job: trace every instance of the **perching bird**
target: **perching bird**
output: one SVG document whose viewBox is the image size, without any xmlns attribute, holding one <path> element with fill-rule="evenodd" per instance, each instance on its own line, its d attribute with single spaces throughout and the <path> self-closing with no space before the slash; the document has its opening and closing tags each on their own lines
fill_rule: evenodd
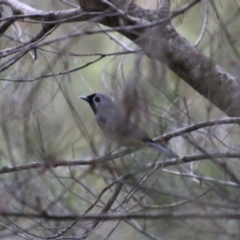
<svg viewBox="0 0 240 240">
<path fill-rule="evenodd" d="M 131 147 L 134 146 L 138 147 L 139 146 L 148 146 L 156 149 L 171 157 L 179 157 L 169 150 L 156 143 L 150 138 L 148 136 L 146 132 L 135 124 L 134 124 L 123 114 L 112 100 L 107 96 L 100 93 L 96 93 L 88 96 L 80 96 L 80 98 L 88 102 L 90 105 L 95 115 L 97 123 L 105 135 L 109 138 L 117 143 L 118 145 Z"/>
</svg>

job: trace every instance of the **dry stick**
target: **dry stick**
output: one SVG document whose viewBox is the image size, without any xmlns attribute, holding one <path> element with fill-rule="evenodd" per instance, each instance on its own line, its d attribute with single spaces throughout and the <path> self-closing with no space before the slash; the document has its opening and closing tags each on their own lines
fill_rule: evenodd
<svg viewBox="0 0 240 240">
<path fill-rule="evenodd" d="M 116 186 L 114 191 L 112 195 L 102 210 L 99 215 L 100 217 L 102 214 L 106 214 L 111 207 L 113 205 L 121 190 L 123 185 L 123 183 L 121 180 Z M 95 218 L 94 221 L 95 221 L 92 225 L 90 229 L 86 230 L 81 237 L 81 239 L 85 239 L 90 233 L 92 231 L 98 226 L 100 222 L 105 220 L 104 217 L 103 219 L 99 219 L 98 222 Z"/>
</svg>

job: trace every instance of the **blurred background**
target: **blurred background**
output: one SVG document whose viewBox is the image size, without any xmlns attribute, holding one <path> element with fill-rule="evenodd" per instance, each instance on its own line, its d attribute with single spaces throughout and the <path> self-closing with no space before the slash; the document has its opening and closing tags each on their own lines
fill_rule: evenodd
<svg viewBox="0 0 240 240">
<path fill-rule="evenodd" d="M 42 163 L 41 167 L 15 171 L 8 173 L 0 171 L 0 212 L 6 211 L 61 215 L 72 214 L 100 214 L 116 189 L 113 183 L 121 178 L 123 183 L 120 192 L 107 213 L 116 214 L 133 212 L 151 214 L 157 212 L 167 214 L 189 210 L 200 214 L 231 213 L 239 210 L 239 181 L 232 176 L 237 176 L 240 169 L 239 159 L 206 157 L 200 161 L 163 167 L 155 167 L 154 163 L 167 161 L 166 157 L 151 149 L 142 149 L 110 161 L 86 165 L 51 167 L 57 161 L 92 160 L 125 150 L 106 139 L 96 124 L 92 110 L 79 96 L 100 92 L 107 94 L 125 111 L 129 112 L 129 118 L 147 131 L 149 136 L 153 138 L 199 122 L 226 117 L 223 113 L 200 95 L 161 63 L 150 59 L 132 42 L 116 32 L 106 31 L 107 27 L 92 22 L 74 22 L 60 25 L 36 47 L 19 59 L 14 54 L 2 55 L 1 61 L 0 128 L 0 170 L 7 166 L 15 167 L 35 162 Z M 0 239 L 85 239 L 129 239 L 239 239 L 239 220 L 188 218 L 130 219 L 100 222 L 92 231 L 93 222 L 56 221 L 2 216 L 0 220 Z M 228 1 L 213 0 L 200 2 L 172 20 L 173 25 L 177 31 L 201 52 L 210 57 L 232 75 L 238 78 L 240 74 L 239 47 L 240 0 Z M 180 156 L 196 156 L 203 153 L 223 153 L 238 150 L 240 145 L 239 126 L 232 124 L 200 128 L 193 132 L 175 137 L 163 144 Z M 18 46 L 35 36 L 41 30 L 41 23 L 26 19 L 22 21 L 16 21 L 1 37 L 0 42 L 2 53 Z M 39 10 L 54 11 L 70 9 L 78 6 L 76 1 L 45 0 L 43 1 L 21 1 Z M 144 8 L 156 9 L 158 5 L 156 0 L 135 1 Z M 172 12 L 188 4 L 188 0 L 173 0 L 171 7 Z M 3 6 L 2 17 L 8 17 L 13 14 L 9 7 Z M 9 67 L 4 69 L 4 65 L 13 59 L 17 60 Z M 199 37 L 204 28 L 204 35 Z"/>
</svg>

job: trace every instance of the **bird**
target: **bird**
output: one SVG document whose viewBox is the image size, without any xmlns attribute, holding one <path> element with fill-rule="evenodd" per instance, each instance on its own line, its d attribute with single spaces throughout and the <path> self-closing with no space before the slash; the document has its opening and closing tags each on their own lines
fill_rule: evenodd
<svg viewBox="0 0 240 240">
<path fill-rule="evenodd" d="M 147 134 L 144 130 L 137 125 L 131 122 L 127 116 L 125 116 L 115 103 L 114 103 L 110 97 L 104 94 L 100 93 L 96 93 L 86 96 L 79 96 L 79 98 L 88 102 L 95 116 L 98 125 L 106 137 L 117 143 L 119 146 L 134 147 L 142 147 L 147 146 L 158 150 L 166 155 L 175 158 L 179 157 L 176 154 L 157 143 L 152 140 Z"/>
</svg>

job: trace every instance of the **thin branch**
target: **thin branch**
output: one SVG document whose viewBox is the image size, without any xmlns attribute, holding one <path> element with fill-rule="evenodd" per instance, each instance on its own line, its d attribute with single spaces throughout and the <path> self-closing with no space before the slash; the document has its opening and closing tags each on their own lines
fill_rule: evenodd
<svg viewBox="0 0 240 240">
<path fill-rule="evenodd" d="M 164 134 L 161 136 L 154 138 L 154 141 L 159 142 L 164 141 L 168 141 L 174 137 L 176 137 L 190 132 L 195 131 L 202 128 L 214 126 L 232 124 L 240 124 L 240 117 L 228 117 L 220 119 L 215 119 L 198 123 L 172 131 L 172 132 Z"/>
<path fill-rule="evenodd" d="M 106 214 L 114 203 L 116 199 L 120 193 L 121 189 L 122 189 L 123 183 L 122 181 L 121 181 L 117 183 L 114 191 L 112 195 L 109 199 L 108 201 L 100 213 L 100 215 L 105 214 Z M 84 239 L 88 237 L 88 236 L 91 232 L 93 230 L 100 224 L 100 222 L 104 220 L 104 219 L 98 221 L 94 220 L 95 221 L 90 228 L 91 229 L 87 229 L 82 235 L 81 238 Z"/>
<path fill-rule="evenodd" d="M 68 166 L 68 167 L 75 166 L 96 165 L 105 163 L 112 160 L 116 159 L 121 158 L 129 154 L 138 151 L 135 149 L 126 149 L 126 150 L 110 155 L 93 159 L 87 160 L 61 160 L 50 163 L 48 166 L 46 162 L 42 163 L 43 162 L 34 162 L 11 167 L 7 166 L 0 168 L 0 174 L 26 170 L 42 168 L 46 169 L 51 167 L 55 167 L 53 168 Z M 190 156 L 185 156 L 183 157 L 170 159 L 154 163 L 148 164 L 142 167 L 139 167 L 136 171 L 149 169 L 154 166 L 158 165 L 158 167 L 165 167 L 187 163 L 206 159 L 219 158 L 240 158 L 240 152 L 228 152 L 224 153 L 214 153 L 202 154 Z"/>
<path fill-rule="evenodd" d="M 240 213 L 231 213 L 228 211 L 225 213 L 210 213 L 192 212 L 179 212 L 165 213 L 159 212 L 153 211 L 155 212 L 140 213 L 132 212 L 134 213 L 116 214 L 94 214 L 82 215 L 72 214 L 66 215 L 44 214 L 30 213 L 22 212 L 0 211 L 0 216 L 5 217 L 25 218 L 40 219 L 60 221 L 70 221 L 74 220 L 83 221 L 91 220 L 100 221 L 108 221 L 130 219 L 172 219 L 176 220 L 197 219 L 203 219 L 207 220 L 216 219 L 225 219 L 240 220 Z"/>
</svg>

